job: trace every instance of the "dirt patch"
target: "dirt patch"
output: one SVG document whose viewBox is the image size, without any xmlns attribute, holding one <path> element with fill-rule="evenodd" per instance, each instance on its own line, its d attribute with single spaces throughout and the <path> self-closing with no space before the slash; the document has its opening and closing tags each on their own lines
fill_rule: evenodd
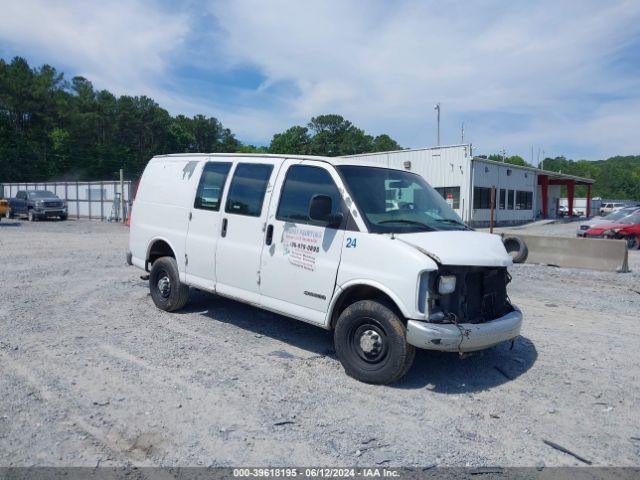
<svg viewBox="0 0 640 480">
<path fill-rule="evenodd" d="M 640 409 L 640 366 L 635 358 L 640 348 L 638 274 L 612 274 L 526 265 L 514 266 L 510 296 L 522 309 L 526 318 L 522 334 L 511 349 L 509 343 L 471 356 L 419 351 L 414 367 L 402 381 L 386 388 L 366 385 L 347 378 L 335 356 L 330 332 L 194 290 L 188 307 L 173 315 L 155 309 L 139 271 L 124 264 L 128 230 L 122 226 L 86 221 L 17 223 L 17 227 L 0 225 L 0 262 L 3 271 L 0 292 L 0 452 L 0 465 L 252 465 L 376 465 L 583 465 L 580 460 L 544 443 L 549 440 L 598 465 L 638 465 L 640 448 L 637 414 Z"/>
</svg>

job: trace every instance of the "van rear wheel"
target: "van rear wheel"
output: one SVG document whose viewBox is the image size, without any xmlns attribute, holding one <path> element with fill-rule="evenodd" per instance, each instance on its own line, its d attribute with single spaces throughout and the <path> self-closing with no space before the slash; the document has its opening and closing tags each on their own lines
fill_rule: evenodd
<svg viewBox="0 0 640 480">
<path fill-rule="evenodd" d="M 151 270 L 149 278 L 149 285 L 151 296 L 155 304 L 160 309 L 169 312 L 178 310 L 184 307 L 188 300 L 189 287 L 181 283 L 179 277 L 179 273 L 176 261 L 173 257 L 162 257 L 154 261 Z"/>
<path fill-rule="evenodd" d="M 411 368 L 415 355 L 415 347 L 406 343 L 406 327 L 397 315 L 389 308 L 383 304 L 372 300 L 362 300 L 354 303 L 345 309 L 340 316 L 337 322 L 334 334 L 334 341 L 337 355 L 348 375 L 360 381 L 375 384 L 389 384 L 401 378 Z"/>
</svg>

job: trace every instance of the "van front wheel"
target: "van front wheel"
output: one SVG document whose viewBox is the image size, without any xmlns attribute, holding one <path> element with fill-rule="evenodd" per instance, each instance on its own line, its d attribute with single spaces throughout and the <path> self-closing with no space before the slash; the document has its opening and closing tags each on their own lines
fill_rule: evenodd
<svg viewBox="0 0 640 480">
<path fill-rule="evenodd" d="M 181 309 L 186 305 L 188 298 L 189 287 L 180 282 L 177 264 L 175 258 L 166 256 L 158 259 L 153 262 L 149 278 L 149 285 L 151 296 L 155 304 L 159 309 L 170 312 Z"/>
<path fill-rule="evenodd" d="M 337 355 L 348 375 L 360 381 L 375 384 L 389 384 L 399 379 L 408 371 L 412 364 L 415 356 L 415 347 L 406 343 L 406 327 L 394 312 L 382 303 L 370 300 L 364 300 L 353 303 L 342 312 L 337 322 L 334 334 L 334 341 Z"/>
</svg>

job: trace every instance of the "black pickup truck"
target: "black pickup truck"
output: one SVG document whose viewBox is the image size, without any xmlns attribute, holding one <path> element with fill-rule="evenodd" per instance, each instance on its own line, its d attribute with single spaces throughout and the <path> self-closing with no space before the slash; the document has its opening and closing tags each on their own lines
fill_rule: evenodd
<svg viewBox="0 0 640 480">
<path fill-rule="evenodd" d="M 9 210 L 6 216 L 11 217 L 19 215 L 26 215 L 30 222 L 46 218 L 57 217 L 62 220 L 66 220 L 68 216 L 67 206 L 66 202 L 50 191 L 42 190 L 24 190 L 17 192 L 16 197 L 9 199 Z"/>
</svg>

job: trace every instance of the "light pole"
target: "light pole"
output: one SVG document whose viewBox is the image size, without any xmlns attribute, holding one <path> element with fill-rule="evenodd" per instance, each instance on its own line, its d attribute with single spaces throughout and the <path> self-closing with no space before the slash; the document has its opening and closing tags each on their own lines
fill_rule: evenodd
<svg viewBox="0 0 640 480">
<path fill-rule="evenodd" d="M 434 108 L 437 112 L 437 144 L 439 147 L 440 143 L 440 104 L 439 102 L 435 104 Z"/>
</svg>

